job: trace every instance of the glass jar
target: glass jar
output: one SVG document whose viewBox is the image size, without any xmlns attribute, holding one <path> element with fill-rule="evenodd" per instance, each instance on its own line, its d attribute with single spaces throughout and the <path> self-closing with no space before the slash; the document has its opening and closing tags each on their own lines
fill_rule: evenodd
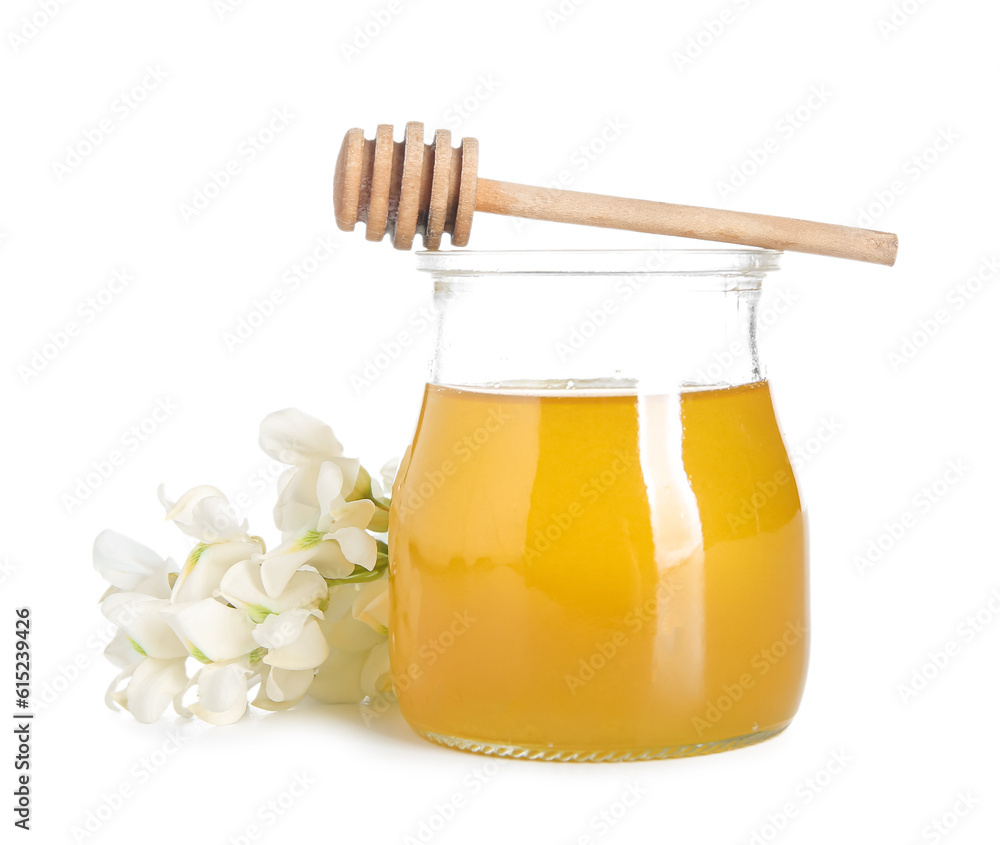
<svg viewBox="0 0 1000 845">
<path fill-rule="evenodd" d="M 454 748 L 496 755 L 549 760 L 632 760 L 701 754 L 757 743 L 784 730 L 797 710 L 806 673 L 808 618 L 805 526 L 797 488 L 776 421 L 756 342 L 756 314 L 763 277 L 778 267 L 779 253 L 764 249 L 419 253 L 418 268 L 432 275 L 438 324 L 436 351 L 415 436 L 396 477 L 390 517 L 391 667 L 403 715 L 419 735 Z"/>
</svg>

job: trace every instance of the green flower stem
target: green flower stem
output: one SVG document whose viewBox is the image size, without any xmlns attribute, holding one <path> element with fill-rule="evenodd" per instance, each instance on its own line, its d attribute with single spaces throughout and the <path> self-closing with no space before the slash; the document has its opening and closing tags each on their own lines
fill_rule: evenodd
<svg viewBox="0 0 1000 845">
<path fill-rule="evenodd" d="M 380 551 L 377 558 L 376 563 L 371 571 L 365 569 L 359 566 L 355 566 L 354 570 L 348 577 L 337 579 L 325 579 L 330 588 L 344 584 L 369 582 L 379 580 L 386 572 L 388 568 L 388 556 Z"/>
</svg>

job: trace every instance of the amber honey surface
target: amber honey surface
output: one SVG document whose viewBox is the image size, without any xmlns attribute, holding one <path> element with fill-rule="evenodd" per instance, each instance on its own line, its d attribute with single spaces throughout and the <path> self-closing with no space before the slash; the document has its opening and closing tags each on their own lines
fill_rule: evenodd
<svg viewBox="0 0 1000 845">
<path fill-rule="evenodd" d="M 767 735 L 785 726 L 797 708 L 805 676 L 808 621 L 804 528 L 797 488 L 777 426 L 766 381 L 751 385 L 641 397 L 625 389 L 470 390 L 428 385 L 415 440 L 397 477 L 391 516 L 392 671 L 404 716 L 419 732 L 485 746 L 548 750 L 556 755 L 608 751 L 627 757 Z"/>
</svg>

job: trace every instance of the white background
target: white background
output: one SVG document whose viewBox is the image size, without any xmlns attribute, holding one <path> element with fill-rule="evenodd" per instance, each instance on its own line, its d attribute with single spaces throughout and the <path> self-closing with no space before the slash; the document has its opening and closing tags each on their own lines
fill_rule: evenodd
<svg viewBox="0 0 1000 845">
<path fill-rule="evenodd" d="M 897 4 L 851 0 L 833 4 L 778 0 L 669 3 L 400 0 L 389 24 L 348 61 L 343 47 L 384 3 L 186 3 L 68 2 L 45 24 L 40 2 L 9 0 L 0 14 L 0 247 L 4 484 L 0 484 L 4 701 L 12 684 L 13 607 L 33 608 L 36 695 L 51 693 L 34 726 L 34 839 L 74 843 L 91 814 L 107 819 L 87 841 L 228 843 L 256 822 L 266 841 L 407 842 L 458 791 L 468 799 L 432 842 L 732 842 L 983 842 L 1000 827 L 995 724 L 1000 623 L 996 539 L 996 272 L 985 269 L 998 254 L 998 5 L 981 0 Z M 404 448 L 416 417 L 429 337 L 422 336 L 368 388 L 358 391 L 349 379 L 407 324 L 429 291 L 411 256 L 335 230 L 330 197 L 333 165 L 344 130 L 412 119 L 480 138 L 483 176 L 545 185 L 564 173 L 573 188 L 857 224 L 863 210 L 901 238 L 895 269 L 789 254 L 766 290 L 795 304 L 763 338 L 776 402 L 789 449 L 806 449 L 798 479 L 811 517 L 813 645 L 808 687 L 797 719 L 781 738 L 750 749 L 697 759 L 626 765 L 503 764 L 480 790 L 466 779 L 487 761 L 437 748 L 414 737 L 395 711 L 366 728 L 355 708 L 306 708 L 218 729 L 168 720 L 150 728 L 104 708 L 102 691 L 114 673 L 95 647 L 106 628 L 95 602 L 104 588 L 89 559 L 93 536 L 110 526 L 177 558 L 187 552 L 184 540 L 163 522 L 154 489 L 163 480 L 174 495 L 199 482 L 250 494 L 252 527 L 267 534 L 270 493 L 257 494 L 257 422 L 269 411 L 294 404 L 329 421 L 349 450 L 375 467 Z M 657 238 L 476 216 L 473 248 L 662 246 Z M 242 344 L 229 350 L 224 339 L 326 235 L 340 248 Z M 205 211 L 185 222 L 181 209 L 233 158 L 242 169 Z M 266 125 L 275 108 L 293 116 L 271 145 L 249 162 L 239 146 Z M 958 654 L 906 703 L 900 689 L 952 640 Z M 315 782 L 273 823 L 258 814 L 303 771 Z M 125 460 L 77 505 L 64 498 L 116 448 Z M 24 368 L 73 319 L 82 328 L 53 359 L 26 377 Z M 629 785 L 645 796 L 603 835 L 595 823 Z M 69 173 L 56 166 L 106 118 L 113 129 Z M 870 544 L 909 513 L 908 526 L 874 565 L 858 569 Z M 141 443 L 126 436 L 160 401 L 177 408 Z M 95 314 L 87 304 L 122 267 L 133 281 Z M 735 191 L 722 186 L 770 138 L 773 151 Z M 13 746 L 3 729 L 2 794 L 13 788 Z M 921 336 L 921 320 L 935 336 L 901 364 L 890 357 Z M 810 782 L 836 752 L 851 758 L 842 772 Z M 147 89 L 133 110 L 118 99 L 146 79 Z M 767 824 L 791 802 L 794 814 L 780 832 Z M 921 490 L 935 483 L 947 492 L 927 507 Z M 967 468 L 951 485 L 941 479 L 952 460 Z M 25 21 L 36 13 L 44 25 L 21 43 Z M 963 619 L 979 612 L 982 629 L 964 637 Z M 964 819 L 948 814 L 964 794 L 973 807 Z M 598 142 L 608 120 L 625 126 L 611 141 Z M 829 421 L 838 432 L 821 446 L 813 439 Z M 977 269 L 995 278 L 968 287 Z M 783 116 L 802 107 L 798 129 Z"/>
</svg>

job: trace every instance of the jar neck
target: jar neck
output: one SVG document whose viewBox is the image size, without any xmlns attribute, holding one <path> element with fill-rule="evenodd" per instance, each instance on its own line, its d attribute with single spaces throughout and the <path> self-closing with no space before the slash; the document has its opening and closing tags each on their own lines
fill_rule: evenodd
<svg viewBox="0 0 1000 845">
<path fill-rule="evenodd" d="M 468 268 L 440 265 L 429 268 L 434 278 L 438 328 L 430 381 L 437 384 L 495 389 L 570 388 L 666 393 L 740 385 L 763 380 L 764 372 L 757 346 L 756 318 L 761 281 L 768 270 L 777 269 L 776 254 L 753 250 L 693 250 L 648 252 L 536 253 L 550 264 L 532 264 L 523 253 L 488 253 L 490 270 L 482 273 L 463 255 Z M 494 268 L 508 254 L 525 266 L 512 271 Z M 576 265 L 588 259 L 593 271 Z"/>
</svg>

